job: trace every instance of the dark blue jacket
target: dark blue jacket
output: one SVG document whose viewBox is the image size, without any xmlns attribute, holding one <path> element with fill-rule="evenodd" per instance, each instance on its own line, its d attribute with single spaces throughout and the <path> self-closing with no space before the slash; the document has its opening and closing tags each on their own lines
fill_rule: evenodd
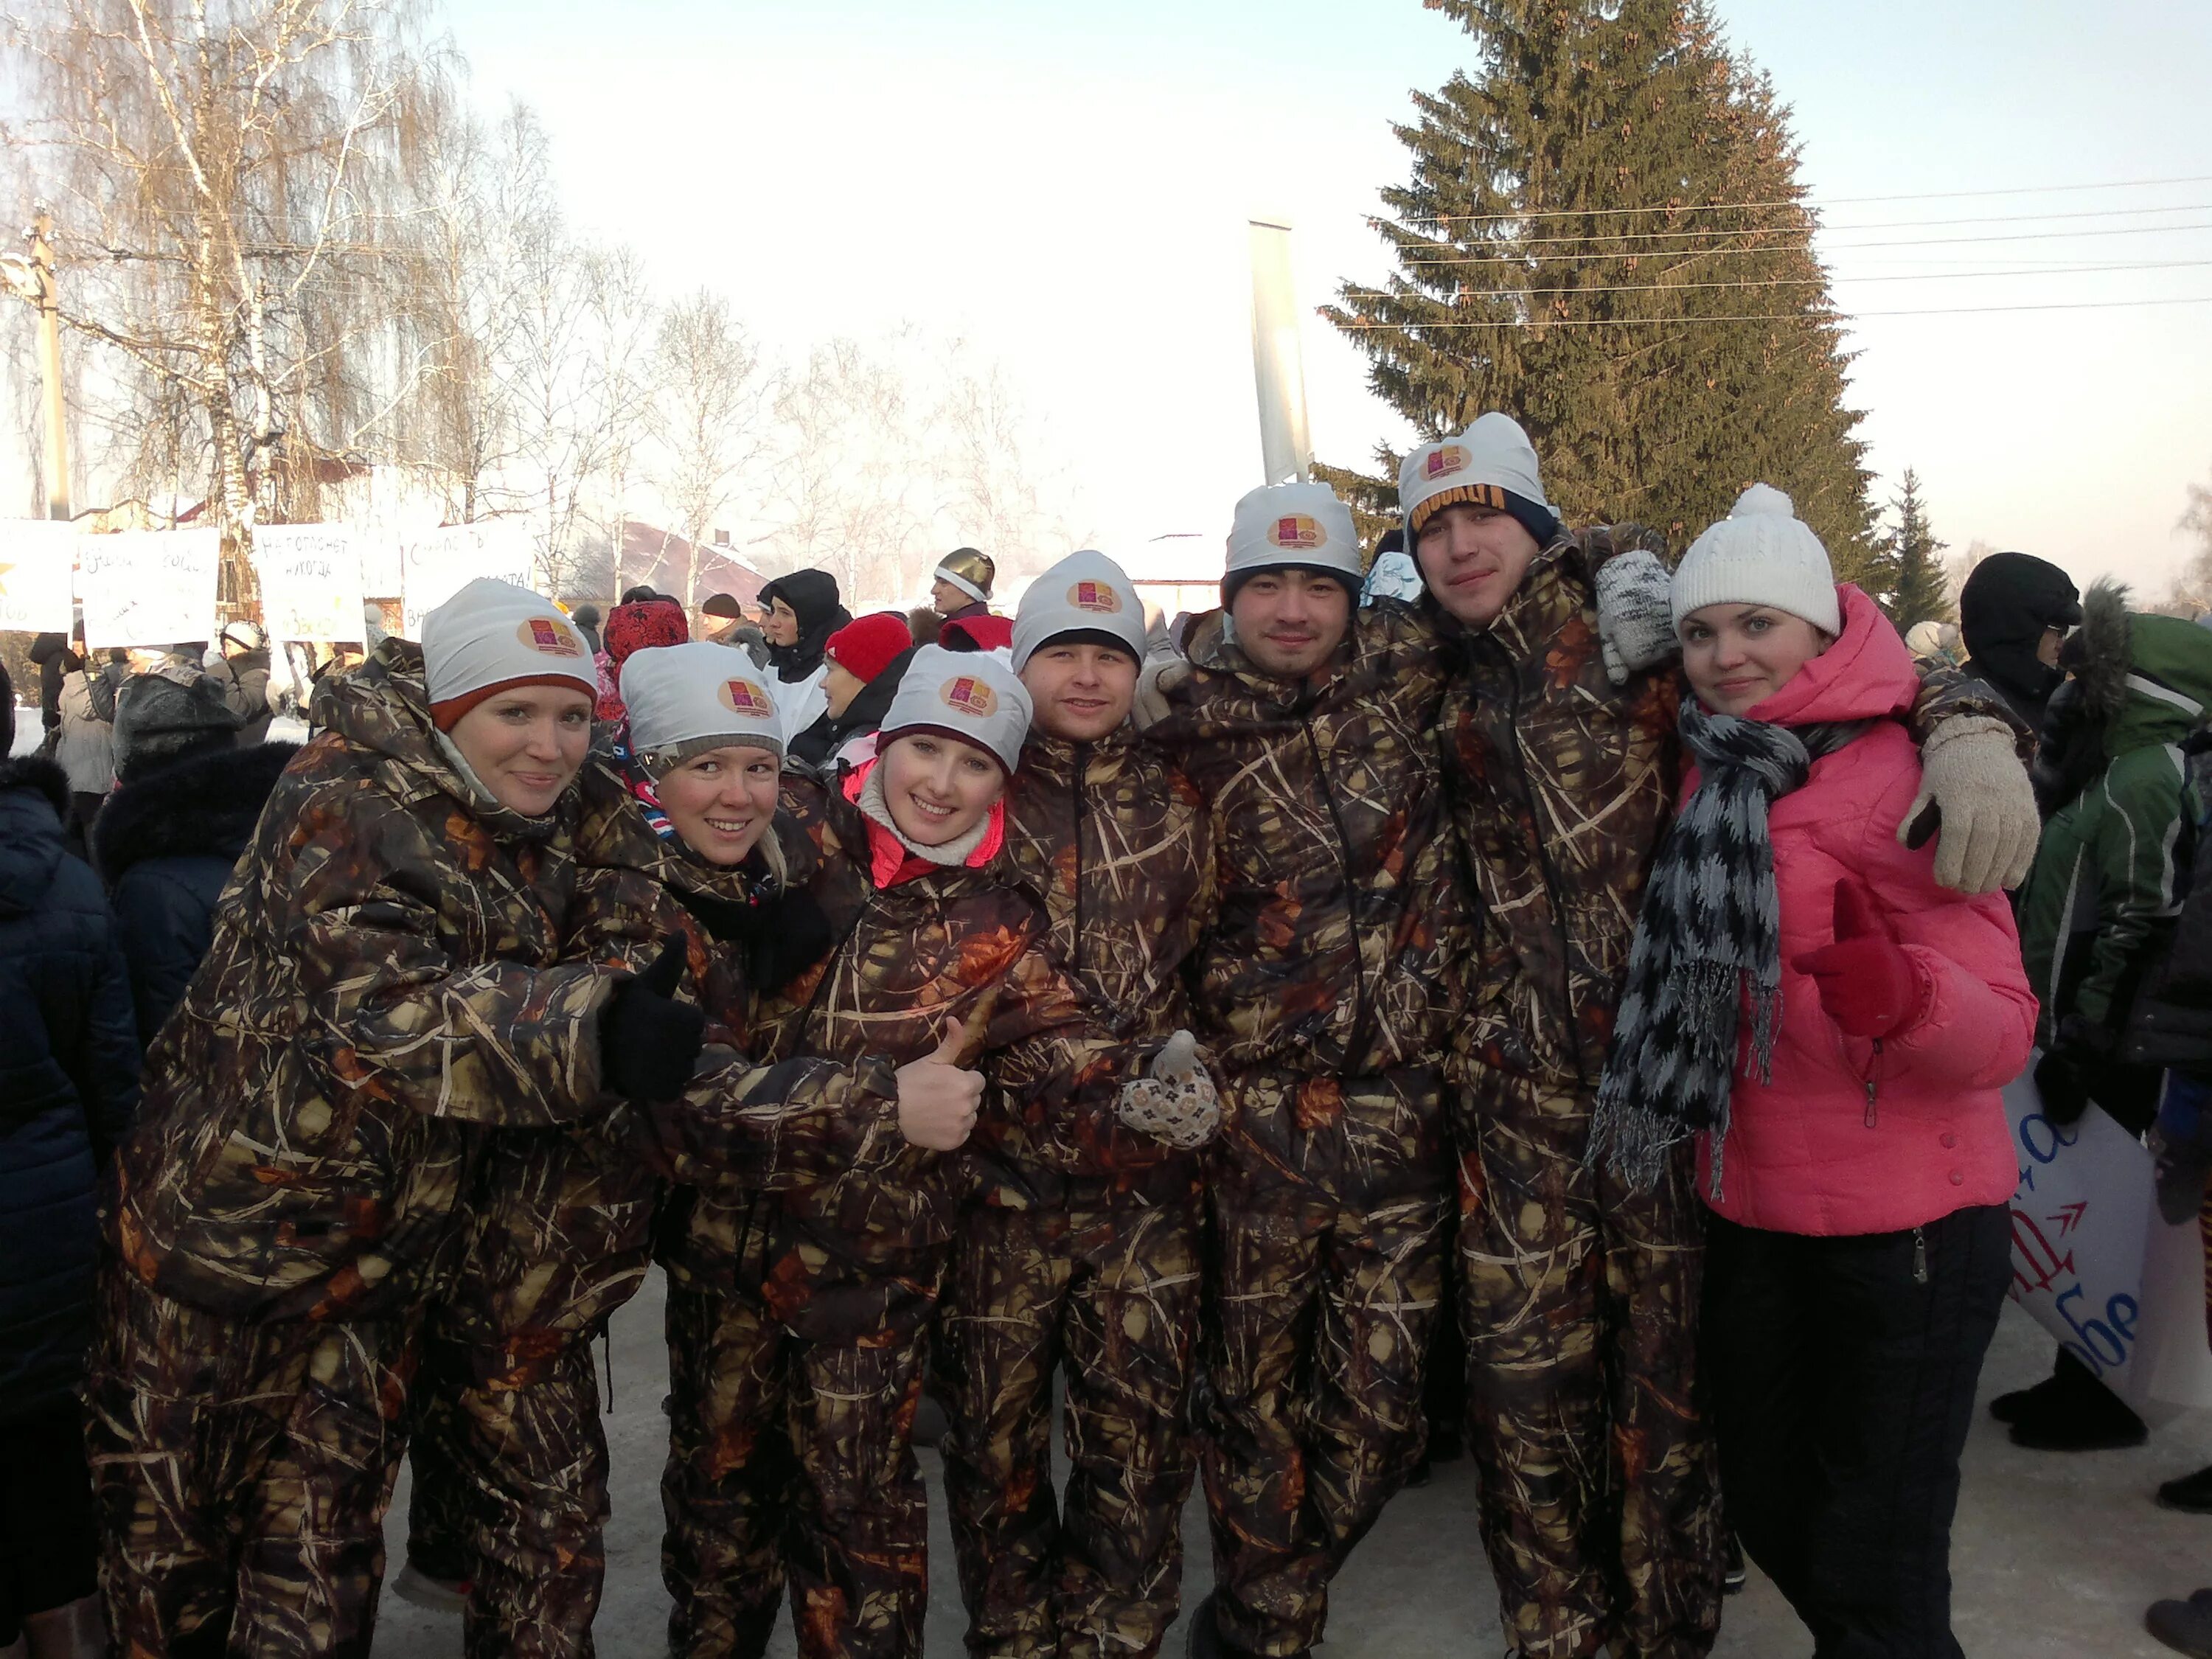
<svg viewBox="0 0 2212 1659">
<path fill-rule="evenodd" d="M 137 1108 L 139 1052 L 125 964 L 99 881 L 87 864 L 64 852 L 62 825 L 70 802 L 66 776 L 50 762 L 28 757 L 0 763 L 0 1421 L 11 1420 L 65 1399 L 78 1380 L 93 1329 L 96 1175 L 131 1125 Z"/>
<path fill-rule="evenodd" d="M 297 748 L 285 742 L 208 752 L 161 769 L 118 788 L 103 808 L 92 830 L 94 861 L 105 880 L 128 968 L 138 1031 L 148 1048 L 182 998 L 211 940 L 218 899 L 255 829 L 264 805 Z"/>
</svg>

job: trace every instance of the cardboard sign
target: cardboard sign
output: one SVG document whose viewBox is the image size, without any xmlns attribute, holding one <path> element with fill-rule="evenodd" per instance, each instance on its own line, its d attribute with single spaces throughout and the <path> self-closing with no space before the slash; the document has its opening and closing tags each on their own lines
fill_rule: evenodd
<svg viewBox="0 0 2212 1659">
<path fill-rule="evenodd" d="M 118 646 L 162 647 L 215 638 L 220 537 L 216 529 L 127 532 L 79 538 L 77 588 L 83 605 L 86 640 L 94 648 Z"/>
<path fill-rule="evenodd" d="M 254 561 L 261 586 L 264 632 L 271 641 L 361 642 L 364 637 L 360 550 L 352 533 L 339 526 L 310 525 L 258 526 L 254 537 Z"/>
<path fill-rule="evenodd" d="M 2003 1094 L 2021 1176 L 2011 1204 L 2014 1278 L 2010 1294 L 2082 1363 L 2139 1413 L 2154 1419 L 2212 1404 L 2212 1342 L 2208 1342 L 2204 1256 L 2199 1223 L 2167 1225 L 2156 1210 L 2153 1159 L 2147 1147 L 2093 1104 L 2076 1124 L 2061 1129 L 2042 1115 L 2031 1066 Z"/>
<path fill-rule="evenodd" d="M 64 520 L 16 520 L 0 522 L 0 629 L 70 633 L 73 627 L 72 571 L 77 538 L 76 527 Z"/>
<path fill-rule="evenodd" d="M 517 518 L 445 526 L 401 545 L 403 618 L 401 632 L 407 639 L 420 640 L 422 618 L 471 580 L 487 576 L 534 589 L 534 541 L 526 522 Z"/>
</svg>

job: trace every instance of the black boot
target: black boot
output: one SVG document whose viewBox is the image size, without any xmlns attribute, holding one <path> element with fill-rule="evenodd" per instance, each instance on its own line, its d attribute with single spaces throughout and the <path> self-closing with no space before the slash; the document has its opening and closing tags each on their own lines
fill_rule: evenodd
<svg viewBox="0 0 2212 1659">
<path fill-rule="evenodd" d="M 2162 1507 L 2192 1514 L 2212 1514 L 2212 1466 L 2163 1483 L 2158 1487 L 2158 1501 Z"/>
<path fill-rule="evenodd" d="M 1186 1650 L 1187 1659 L 1255 1659 L 1245 1650 L 1230 1643 L 1221 1633 L 1217 1619 L 1218 1592 L 1211 1592 L 1190 1613 L 1190 1626 Z M 1304 1650 L 1293 1659 L 1310 1659 L 1310 1650 Z"/>
<path fill-rule="evenodd" d="M 2087 1378 L 2087 1368 L 2067 1349 L 2057 1350 L 2053 1369 L 2045 1378 L 2029 1388 L 2009 1391 L 1992 1398 L 1988 1406 L 1994 1419 L 2010 1425 L 2026 1416 L 2043 1412 Z"/>
<path fill-rule="evenodd" d="M 2018 1445 L 2034 1449 L 2088 1450 L 2122 1449 L 2142 1444 L 2148 1437 L 2147 1427 L 2141 1419 L 2072 1355 L 2062 1351 L 2061 1361 L 2045 1383 L 2027 1392 L 2028 1397 L 2012 1422 L 2011 1439 Z"/>
</svg>

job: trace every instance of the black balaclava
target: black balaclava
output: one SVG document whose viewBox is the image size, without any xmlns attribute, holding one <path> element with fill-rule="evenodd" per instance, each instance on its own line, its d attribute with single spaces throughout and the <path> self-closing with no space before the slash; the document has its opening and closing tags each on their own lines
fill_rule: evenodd
<svg viewBox="0 0 2212 1659">
<path fill-rule="evenodd" d="M 805 568 L 763 585 L 758 602 L 763 608 L 780 597 L 798 617 L 799 634 L 795 645 L 769 647 L 769 665 L 786 684 L 803 680 L 821 666 L 828 638 L 852 620 L 841 602 L 836 580 L 830 572 Z"/>
<path fill-rule="evenodd" d="M 2063 678 L 2062 671 L 2040 662 L 2036 653 L 2045 632 L 2051 628 L 2071 629 L 2082 620 L 2078 589 L 2063 570 L 2051 562 L 2021 552 L 1993 554 L 1976 566 L 1961 589 L 1959 604 L 1961 635 L 1972 672 L 1995 687 L 2018 712 L 2039 726 L 2050 697 Z"/>
</svg>

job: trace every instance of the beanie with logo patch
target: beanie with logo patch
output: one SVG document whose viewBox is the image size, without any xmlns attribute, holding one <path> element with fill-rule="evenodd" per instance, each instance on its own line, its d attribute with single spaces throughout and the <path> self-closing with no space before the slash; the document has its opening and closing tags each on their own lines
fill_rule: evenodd
<svg viewBox="0 0 2212 1659">
<path fill-rule="evenodd" d="M 472 580 L 424 617 L 421 635 L 427 691 L 436 727 L 447 732 L 475 707 L 501 691 L 525 686 L 572 686 L 598 697 L 597 665 L 581 635 L 552 601 L 518 586 L 487 577 Z"/>
<path fill-rule="evenodd" d="M 1079 550 L 1051 566 L 1031 582 L 1018 608 L 1012 635 L 1012 665 L 1018 674 L 1043 646 L 1063 640 L 1086 641 L 1124 651 L 1141 664 L 1146 653 L 1146 626 L 1142 604 L 1125 572 L 1115 561 L 1097 550 Z"/>
<path fill-rule="evenodd" d="M 1462 434 L 1420 446 L 1405 456 L 1400 472 L 1400 503 L 1410 539 L 1417 548 L 1421 530 L 1436 514 L 1455 503 L 1469 503 L 1506 513 L 1522 525 L 1541 549 L 1556 538 L 1560 526 L 1557 515 L 1546 500 L 1535 453 L 1523 428 L 1509 416 L 1495 411 L 1481 416 Z"/>
<path fill-rule="evenodd" d="M 657 777 L 701 754 L 725 747 L 756 747 L 782 757 L 784 743 L 777 706 L 766 684 L 751 672 L 750 659 L 715 641 L 698 641 L 636 650 L 621 665 L 620 692 L 628 713 L 630 748 Z"/>
<path fill-rule="evenodd" d="M 989 653 L 954 653 L 935 645 L 918 648 L 878 728 L 878 753 L 902 734 L 927 730 L 967 742 L 990 753 L 1010 776 L 1015 770 L 1033 714 L 1032 700 L 1010 667 Z"/>
<path fill-rule="evenodd" d="M 1221 586 L 1223 605 L 1230 605 L 1243 584 L 1256 574 L 1297 568 L 1334 577 L 1356 593 L 1365 574 L 1352 514 L 1328 485 L 1316 482 L 1264 486 L 1249 493 L 1237 502 L 1228 541 L 1225 569 Z"/>
</svg>

